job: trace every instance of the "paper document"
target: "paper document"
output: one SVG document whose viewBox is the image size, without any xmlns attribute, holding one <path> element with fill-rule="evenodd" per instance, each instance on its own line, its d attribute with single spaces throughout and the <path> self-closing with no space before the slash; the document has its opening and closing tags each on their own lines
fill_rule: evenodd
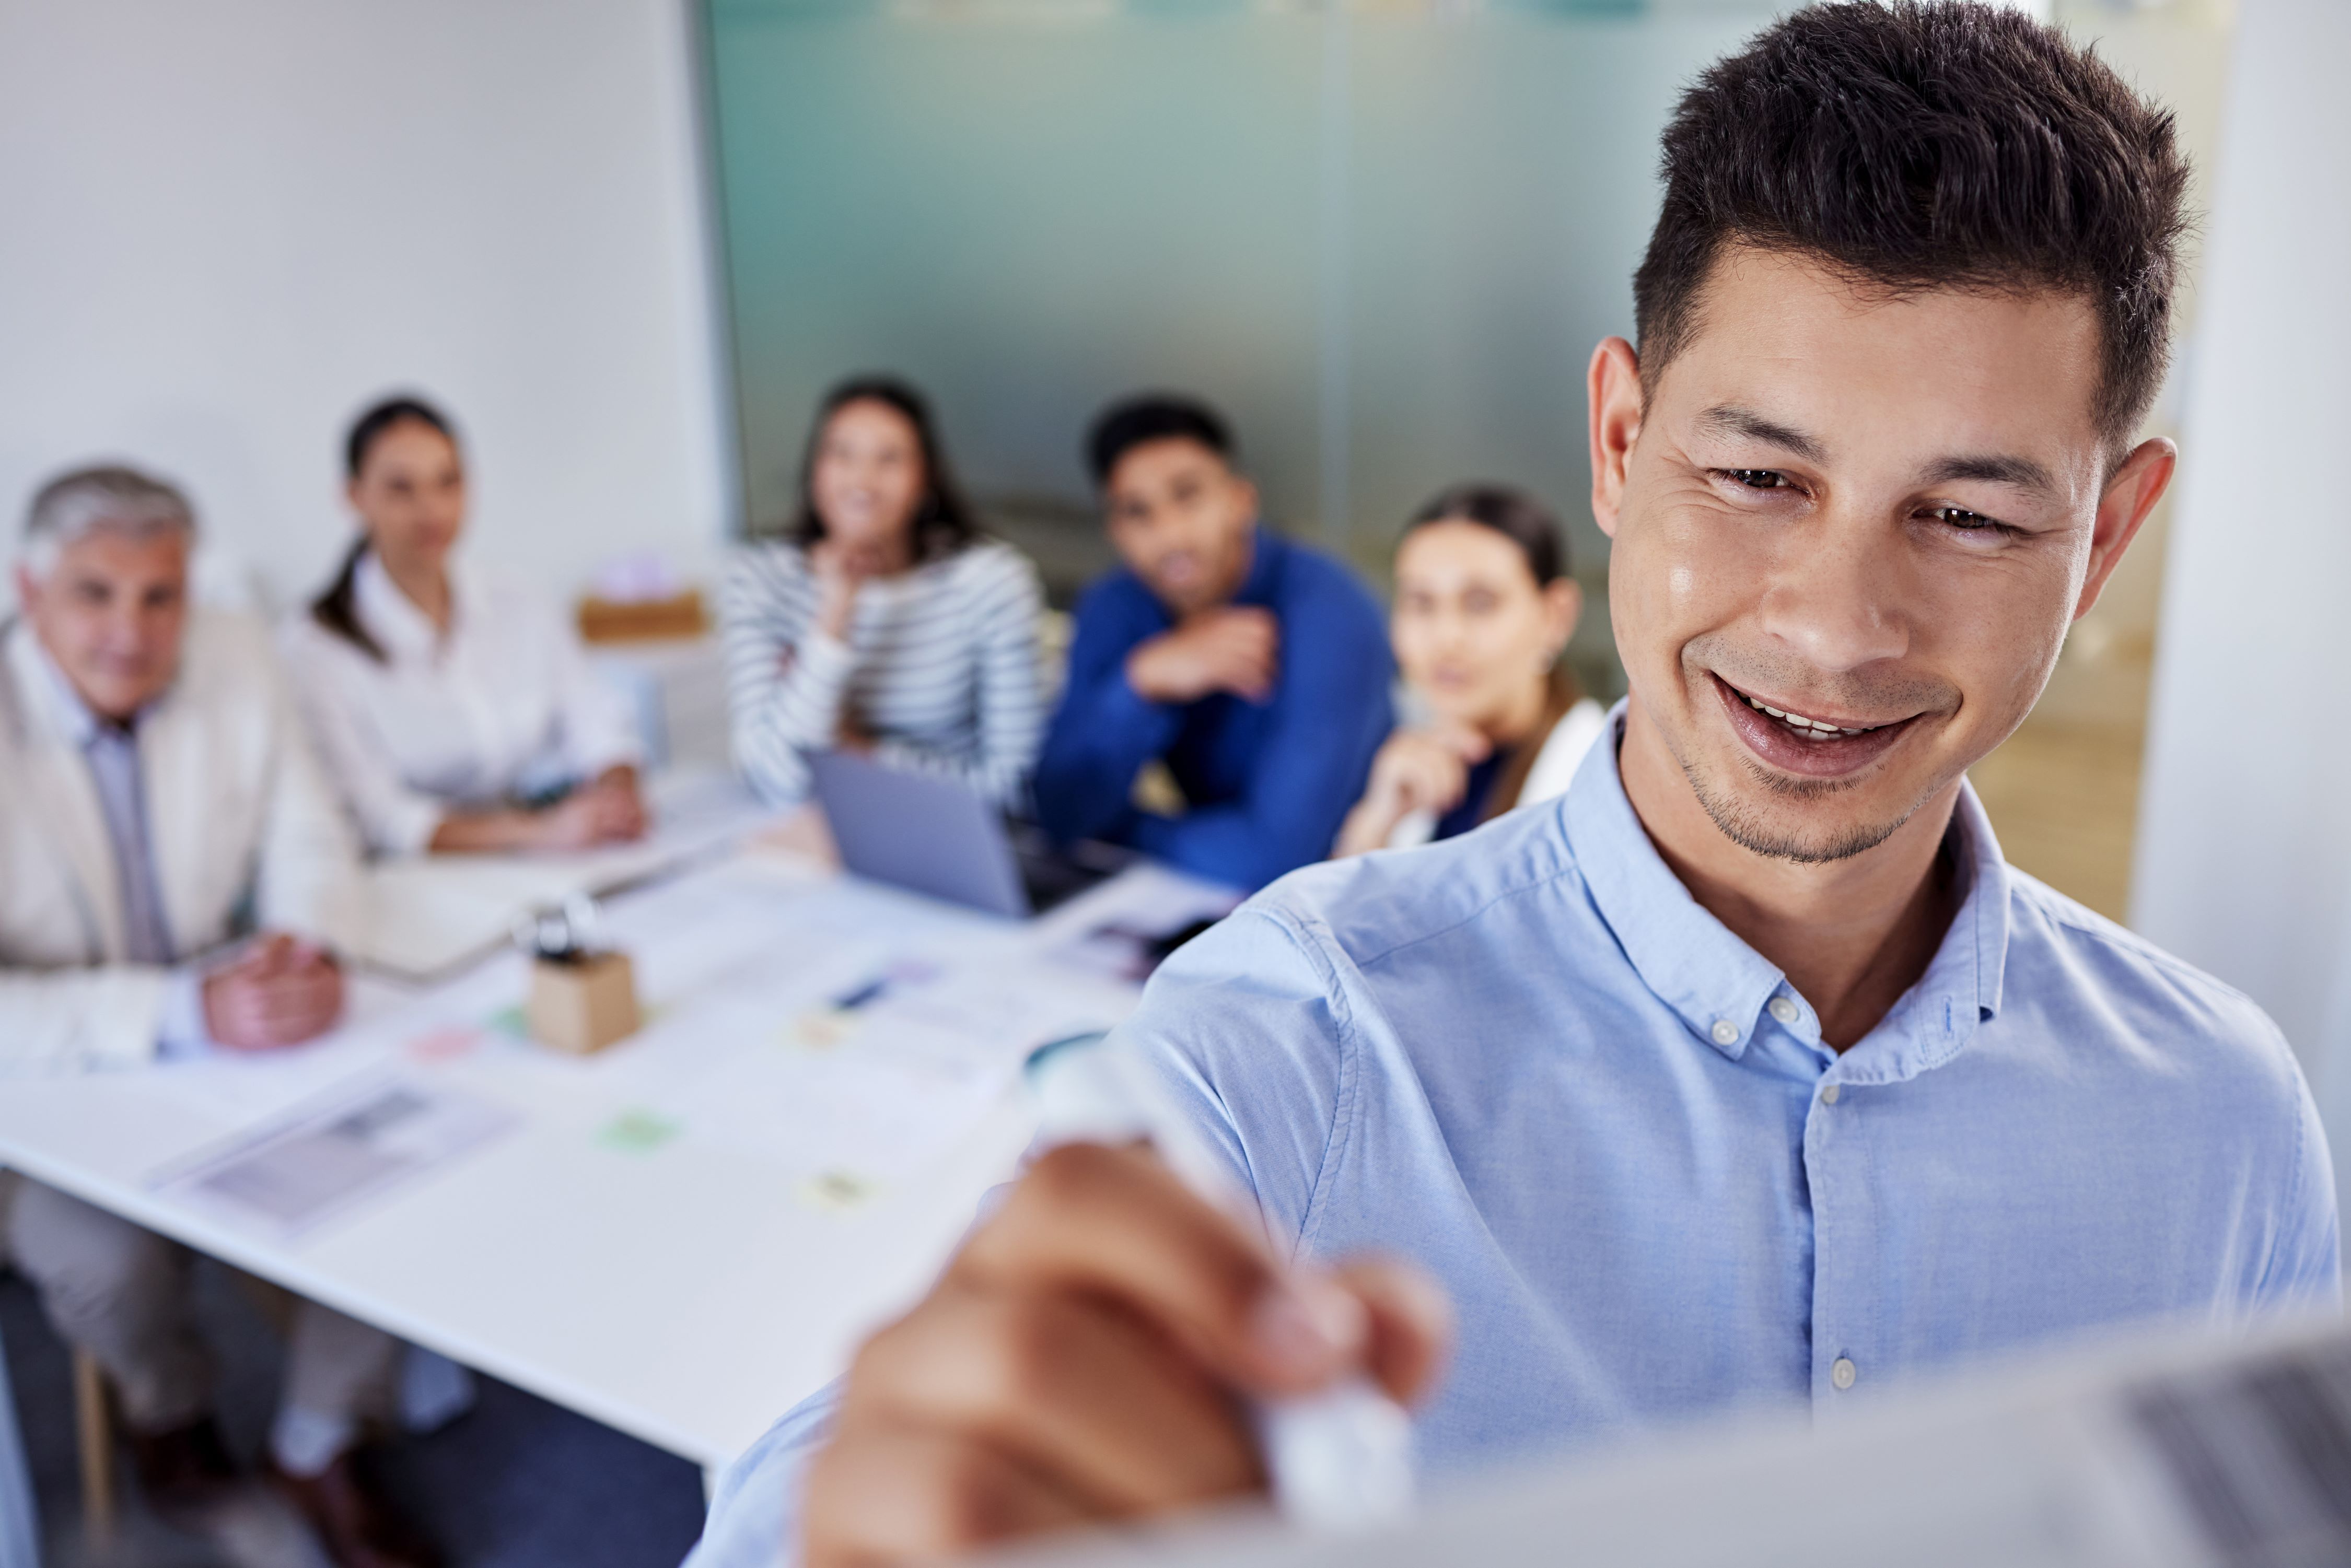
<svg viewBox="0 0 2351 1568">
<path fill-rule="evenodd" d="M 487 1100 L 439 1085 L 394 1077 L 330 1096 L 156 1174 L 149 1183 L 159 1194 L 217 1213 L 231 1222 L 288 1240 L 360 1207 L 404 1181 L 443 1165 L 492 1140 L 516 1124 L 514 1113 Z"/>
<path fill-rule="evenodd" d="M 1406 1568 L 1471 1562 L 1488 1568 L 1546 1568 L 1564 1561 L 1634 1568 L 2307 1568 L 2351 1563 L 2351 1333 L 2332 1318 L 2254 1336 L 2209 1328 L 2147 1332 L 1884 1393 L 1837 1419 L 1735 1417 L 1677 1433 L 1630 1436 L 1583 1459 L 1466 1484 L 1405 1525 L 1337 1538 L 1281 1528 L 1258 1509 L 1137 1537 L 1047 1543 L 1016 1560 L 1035 1568 Z"/>
</svg>

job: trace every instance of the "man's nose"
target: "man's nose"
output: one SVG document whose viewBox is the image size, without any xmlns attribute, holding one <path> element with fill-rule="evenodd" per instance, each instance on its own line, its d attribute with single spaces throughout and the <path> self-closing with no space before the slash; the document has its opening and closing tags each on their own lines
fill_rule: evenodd
<svg viewBox="0 0 2351 1568">
<path fill-rule="evenodd" d="M 1812 666 L 1828 672 L 1846 672 L 1878 661 L 1901 657 L 1910 650 L 1912 621 L 1908 607 L 1912 571 L 1901 550 L 1878 537 L 1881 529 L 1865 526 L 1842 526 L 1825 520 L 1777 562 L 1762 603 L 1763 628 Z"/>
</svg>

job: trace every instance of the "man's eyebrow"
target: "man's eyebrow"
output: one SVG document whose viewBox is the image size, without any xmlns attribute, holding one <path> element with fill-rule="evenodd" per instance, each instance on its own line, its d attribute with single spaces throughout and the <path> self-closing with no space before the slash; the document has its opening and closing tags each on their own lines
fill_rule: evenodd
<svg viewBox="0 0 2351 1568">
<path fill-rule="evenodd" d="M 1738 405 L 1719 405 L 1698 415 L 1698 425 L 1715 434 L 1742 437 L 1776 446 L 1813 463 L 1826 461 L 1826 448 L 1820 441 L 1792 427 L 1782 424 Z"/>
<path fill-rule="evenodd" d="M 1931 466 L 1924 478 L 1928 485 L 1968 481 L 1998 484 L 2053 495 L 2061 489 L 2053 476 L 2044 465 L 2029 458 L 2009 455 L 1970 455 L 1946 457 Z"/>
</svg>

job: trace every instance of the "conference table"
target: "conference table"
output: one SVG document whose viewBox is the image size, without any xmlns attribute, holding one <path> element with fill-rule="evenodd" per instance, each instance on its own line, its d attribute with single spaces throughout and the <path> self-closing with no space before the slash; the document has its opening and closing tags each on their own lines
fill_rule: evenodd
<svg viewBox="0 0 2351 1568">
<path fill-rule="evenodd" d="M 1009 1176 L 1034 1125 L 1018 1075 L 1026 1052 L 1048 1040 L 1113 1025 L 1135 1005 L 1149 937 L 1228 907 L 1231 895 L 1164 869 L 1141 864 L 1033 921 L 1006 921 L 862 881 L 726 833 L 602 901 L 599 939 L 631 956 L 644 1018 L 637 1033 L 599 1053 L 574 1058 L 531 1041 L 523 1020 L 529 960 L 506 946 L 423 980 L 355 967 L 345 1020 L 327 1040 L 281 1053 L 214 1056 L 131 1071 L 0 1082 L 0 1162 L 193 1248 L 711 1469 L 730 1461 L 783 1412 L 841 1373 L 858 1338 L 916 1297 L 969 1225 L 987 1189 Z"/>
</svg>

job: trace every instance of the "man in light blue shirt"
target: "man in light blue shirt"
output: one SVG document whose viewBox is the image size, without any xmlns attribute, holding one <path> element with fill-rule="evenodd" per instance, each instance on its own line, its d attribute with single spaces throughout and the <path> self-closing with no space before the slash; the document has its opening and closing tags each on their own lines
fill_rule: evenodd
<svg viewBox="0 0 2351 1568">
<path fill-rule="evenodd" d="M 1611 615 L 1631 691 L 1566 797 L 1438 845 L 1299 872 L 1170 959 L 1122 1034 L 1264 1218 L 1259 1230 L 1191 1196 L 1146 1148 L 1071 1145 L 1043 1155 L 908 1315 L 869 1340 L 841 1387 L 785 1422 L 721 1488 L 702 1562 L 895 1563 L 1088 1521 L 1131 1518 L 1259 1488 L 1263 1469 L 1235 1398 L 1299 1392 L 1365 1370 L 1415 1406 L 1419 1459 L 1439 1476 L 1740 1406 L 1802 1401 L 1827 1420 L 1914 1376 L 1974 1357 L 2158 1317 L 2220 1323 L 2339 1301 L 2337 1222 L 2325 1143 L 2291 1052 L 2253 1004 L 2005 864 L 1964 772 L 2011 734 L 2171 477 L 2174 448 L 2134 436 L 2161 377 L 2185 173 L 2166 117 L 2057 32 L 1999 8 L 1950 4 L 1800 10 L 1700 78 L 1667 130 L 1665 207 L 1635 287 L 1641 343 L 1603 342 L 1590 368 L 1593 513 L 1612 539 Z"/>
</svg>

